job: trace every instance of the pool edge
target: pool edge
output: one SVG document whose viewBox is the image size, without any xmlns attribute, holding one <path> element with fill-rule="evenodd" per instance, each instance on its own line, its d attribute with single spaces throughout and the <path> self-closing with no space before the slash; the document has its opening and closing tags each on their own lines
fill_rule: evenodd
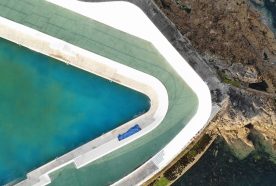
<svg viewBox="0 0 276 186">
<path fill-rule="evenodd" d="M 176 72 L 180 75 L 184 82 L 186 82 L 196 95 L 198 99 L 198 107 L 196 112 L 194 115 L 182 130 L 160 151 L 153 157 L 129 174 L 116 182 L 112 185 L 124 185 L 128 183 L 139 185 L 143 183 L 160 171 L 168 164 L 183 150 L 193 141 L 194 137 L 198 135 L 208 124 L 209 119 L 211 115 L 212 107 L 211 96 L 209 88 L 205 82 L 201 78 L 188 63 L 162 34 L 160 30 L 156 27 L 144 12 L 137 5 L 130 2 L 122 1 L 112 1 L 108 2 L 102 2 L 102 4 L 110 4 L 112 8 L 108 10 L 109 14 L 114 6 L 111 5 L 120 4 L 126 9 L 130 10 L 136 14 L 136 19 L 144 19 L 145 24 L 150 25 L 153 34 L 160 34 L 155 38 L 151 38 L 146 36 L 141 38 L 150 41 L 165 58 Z M 89 12 L 79 11 L 77 6 L 70 6 L 70 1 L 73 5 L 76 0 L 71 0 L 65 4 L 65 0 L 46 0 L 62 7 L 89 17 Z M 115 17 L 111 23 L 110 20 L 96 20 L 132 35 L 139 36 L 132 32 L 130 32 L 123 28 L 119 23 L 117 27 Z M 146 171 L 147 165 L 152 163 L 157 166 L 158 170 L 152 172 L 144 177 L 138 178 L 136 177 L 139 173 Z M 77 2 L 80 4 L 89 4 L 89 2 Z M 136 183 L 132 181 L 135 176 Z M 97 2 L 96 4 L 101 4 L 101 2 Z"/>
<path fill-rule="evenodd" d="M 168 94 L 163 84 L 154 77 L 116 62 L 70 44 L 66 42 L 40 32 L 2 17 L 0 17 L 0 24 L 1 28 L 0 33 L 0 37 L 28 48 L 35 51 L 56 59 L 60 61 L 110 80 L 119 84 L 123 85 L 147 95 L 151 101 L 151 105 L 149 111 L 144 114 L 97 138 L 79 147 L 32 171 L 27 174 L 27 179 L 16 184 L 19 185 L 28 185 L 33 184 L 44 185 L 51 182 L 49 174 L 73 162 L 76 168 L 80 168 L 93 161 L 121 147 L 126 145 L 148 133 L 160 124 L 166 114 L 168 106 Z M 136 123 L 142 123 L 141 127 L 142 130 L 128 138 L 119 142 L 117 139 L 117 135 L 124 132 Z M 107 142 L 97 146 L 97 143 L 102 139 L 108 136 L 113 138 Z M 84 63 L 86 59 L 90 63 Z M 80 61 L 83 63 L 78 63 Z"/>
</svg>

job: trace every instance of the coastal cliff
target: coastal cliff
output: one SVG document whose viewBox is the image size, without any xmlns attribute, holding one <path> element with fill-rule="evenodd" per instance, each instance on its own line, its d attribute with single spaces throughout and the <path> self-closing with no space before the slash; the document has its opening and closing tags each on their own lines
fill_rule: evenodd
<svg viewBox="0 0 276 186">
<path fill-rule="evenodd" d="M 276 163 L 276 98 L 275 94 L 276 80 L 276 64 L 275 66 L 276 42 L 274 34 L 262 21 L 261 15 L 252 8 L 249 2 L 240 0 L 227 1 L 221 0 L 200 0 L 196 1 L 190 0 L 154 0 L 166 15 L 176 26 L 183 36 L 188 38 L 192 45 L 197 51 L 201 55 L 223 83 L 228 84 L 227 93 L 229 97 L 227 101 L 227 105 L 224 111 L 219 113 L 219 117 L 210 122 L 215 124 L 218 132 L 225 140 L 229 145 L 235 155 L 241 159 L 245 158 L 251 152 L 257 148 L 261 148 L 270 154 Z M 222 94 L 217 90 L 211 90 L 214 100 Z"/>
</svg>

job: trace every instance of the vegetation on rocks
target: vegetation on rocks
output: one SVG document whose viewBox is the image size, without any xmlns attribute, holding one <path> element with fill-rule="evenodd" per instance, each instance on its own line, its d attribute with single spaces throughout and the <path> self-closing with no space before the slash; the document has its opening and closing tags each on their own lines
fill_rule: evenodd
<svg viewBox="0 0 276 186">
<path fill-rule="evenodd" d="M 173 181 L 182 174 L 184 169 L 195 160 L 196 156 L 201 153 L 206 149 L 206 147 L 210 142 L 212 138 L 208 134 L 204 134 L 203 137 L 200 138 L 198 142 L 193 145 L 191 149 L 187 152 L 170 167 L 166 170 L 165 171 L 162 176 L 161 176 L 155 180 L 150 184 L 149 185 L 153 186 L 166 185 L 172 181 Z"/>
</svg>

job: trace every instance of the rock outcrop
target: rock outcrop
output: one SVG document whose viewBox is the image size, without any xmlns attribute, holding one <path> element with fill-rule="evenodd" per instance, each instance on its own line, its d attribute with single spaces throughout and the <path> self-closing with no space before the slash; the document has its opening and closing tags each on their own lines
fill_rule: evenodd
<svg viewBox="0 0 276 186">
<path fill-rule="evenodd" d="M 187 38 L 205 60 L 210 67 L 215 71 L 222 82 L 229 84 L 229 88 L 227 94 L 229 97 L 228 104 L 225 110 L 212 122 L 217 125 L 219 133 L 227 142 L 235 155 L 240 158 L 244 158 L 252 151 L 259 148 L 263 149 L 274 157 L 276 153 L 276 97 L 275 93 L 276 81 L 276 67 L 271 61 L 275 59 L 276 49 L 276 41 L 273 32 L 262 22 L 260 14 L 250 8 L 249 1 L 241 0 L 234 0 L 230 1 L 222 0 L 155 0 L 158 5 L 166 15 L 176 26 L 183 36 Z M 215 97 L 220 96 L 220 92 L 212 89 L 213 101 L 217 101 Z M 263 3 L 263 1 L 257 1 L 257 3 Z M 262 86 L 265 88 L 253 88 Z"/>
<path fill-rule="evenodd" d="M 242 90 L 237 88 L 230 88 L 228 92 L 229 98 L 228 105 L 225 110 L 215 121 L 213 121 L 216 125 L 220 134 L 224 138 L 231 148 L 235 155 L 241 159 L 245 158 L 249 153 L 256 149 L 261 148 L 270 154 L 275 158 L 276 152 L 276 99 L 268 95 L 264 95 L 261 93 L 251 92 L 246 90 Z"/>
<path fill-rule="evenodd" d="M 211 65 L 230 74 L 230 78 L 240 81 L 242 86 L 247 87 L 248 83 L 255 82 L 266 81 L 269 86 L 268 91 L 275 94 L 276 80 L 276 66 L 272 62 L 275 57 L 276 51 L 276 41 L 273 33 L 266 25 L 262 23 L 260 14 L 250 8 L 248 1 L 242 0 L 234 0 L 230 1 L 222 0 L 200 0 L 196 1 L 192 0 L 154 0 L 164 12 L 175 24 L 182 34 L 188 38 L 200 54 L 204 56 Z M 216 61 L 219 61 L 219 64 L 215 63 Z M 260 3 L 263 1 L 257 1 Z M 240 64 L 237 66 L 234 64 Z"/>
</svg>

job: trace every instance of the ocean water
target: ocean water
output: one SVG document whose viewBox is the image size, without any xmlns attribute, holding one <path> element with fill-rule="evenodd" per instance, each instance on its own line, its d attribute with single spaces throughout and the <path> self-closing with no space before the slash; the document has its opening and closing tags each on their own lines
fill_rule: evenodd
<svg viewBox="0 0 276 186">
<path fill-rule="evenodd" d="M 0 185 L 8 183 L 12 181 L 25 178 L 26 173 L 101 135 L 146 112 L 150 108 L 150 103 L 148 97 L 138 92 L 110 81 L 68 65 L 5 40 L 0 38 L 0 153 Z"/>
<path fill-rule="evenodd" d="M 275 0 L 264 0 L 264 10 L 266 10 L 269 14 L 270 18 L 268 19 L 272 21 L 272 25 L 274 29 L 275 32 L 276 26 L 276 4 Z"/>
<path fill-rule="evenodd" d="M 275 36 L 276 34 L 276 1 L 274 0 L 263 0 L 263 3 L 261 4 L 256 3 L 256 0 L 250 0 L 251 3 L 254 8 L 255 8 L 261 13 L 264 23 L 270 27 L 270 28 L 274 33 Z"/>
<path fill-rule="evenodd" d="M 217 139 L 211 146 L 198 162 L 178 180 L 172 185 L 177 186 L 272 186 L 276 185 L 276 165 L 270 159 L 269 155 L 262 151 L 256 151 L 252 153 L 246 158 L 242 160 L 237 159 L 231 152 L 226 144 L 222 139 Z"/>
</svg>

